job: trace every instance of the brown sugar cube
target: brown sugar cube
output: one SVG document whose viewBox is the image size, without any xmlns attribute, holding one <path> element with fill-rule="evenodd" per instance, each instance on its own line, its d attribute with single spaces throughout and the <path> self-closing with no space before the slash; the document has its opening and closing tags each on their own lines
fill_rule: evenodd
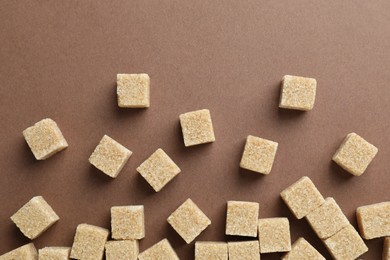
<svg viewBox="0 0 390 260">
<path fill-rule="evenodd" d="M 272 168 L 274 160 L 278 146 L 278 143 L 268 140 L 253 136 L 249 135 L 247 138 L 243 154 L 241 159 L 240 166 L 242 168 L 256 172 L 264 174 L 269 174 Z"/>
<path fill-rule="evenodd" d="M 56 122 L 51 119 L 47 118 L 40 121 L 28 128 L 23 131 L 24 137 L 32 152 L 37 160 L 43 160 L 48 158 L 58 152 L 68 147 L 68 144 L 62 134 Z"/>
<path fill-rule="evenodd" d="M 377 154 L 378 150 L 375 146 L 369 143 L 361 137 L 355 133 L 349 133 L 334 155 L 332 159 L 335 162 L 345 170 L 352 174 L 352 175 L 359 176 L 363 174 L 368 166 Z"/>
<path fill-rule="evenodd" d="M 325 201 L 322 195 L 317 189 L 311 180 L 306 175 L 280 193 L 283 200 L 294 215 L 298 220 L 306 216 L 313 210 L 317 208 L 322 205 Z"/>
<path fill-rule="evenodd" d="M 371 239 L 381 237 L 390 236 L 390 201 L 358 207 L 356 212 L 359 229 L 361 234 L 363 238 L 367 239 Z"/>
<path fill-rule="evenodd" d="M 137 260 L 139 252 L 139 248 L 138 241 L 136 240 L 124 240 L 120 241 L 107 241 L 105 245 L 105 250 L 106 260 Z"/>
<path fill-rule="evenodd" d="M 316 79 L 296 76 L 285 75 L 282 80 L 282 84 L 279 108 L 293 109 L 298 110 L 307 111 L 312 109 L 314 105 L 316 94 Z"/>
<path fill-rule="evenodd" d="M 38 258 L 38 253 L 33 243 L 29 243 L 29 244 L 24 245 L 0 256 L 0 260 L 37 260 Z"/>
<path fill-rule="evenodd" d="M 199 208 L 191 199 L 188 199 L 168 217 L 167 221 L 180 236 L 185 240 L 187 244 L 191 243 L 197 236 L 211 224 L 210 220 Z"/>
<path fill-rule="evenodd" d="M 291 251 L 291 242 L 290 233 L 289 222 L 287 218 L 265 218 L 263 219 L 259 219 L 259 225 L 258 227 L 259 233 L 260 253 L 284 252 Z"/>
<path fill-rule="evenodd" d="M 339 260 L 351 259 L 355 259 L 361 255 L 368 251 L 368 249 L 364 242 L 352 225 L 348 225 L 348 226 L 344 228 L 331 237 L 323 241 L 334 259 Z"/>
<path fill-rule="evenodd" d="M 213 142 L 214 142 L 215 138 L 211 118 L 210 111 L 207 109 L 198 110 L 179 115 L 185 146 L 185 147 Z"/>
<path fill-rule="evenodd" d="M 130 157 L 132 152 L 120 144 L 110 137 L 105 134 L 89 158 L 89 162 L 93 165 L 98 169 L 107 175 L 115 179 L 119 173 L 122 169 Z"/>
<path fill-rule="evenodd" d="M 139 240 L 145 237 L 144 205 L 137 205 L 135 206 L 116 206 L 111 208 L 111 215 L 112 239 L 122 240 L 135 239 Z"/>
<path fill-rule="evenodd" d="M 105 244 L 109 235 L 109 231 L 103 228 L 87 224 L 79 224 L 77 228 L 72 247 L 70 257 L 76 259 L 102 259 L 104 251 Z"/>
<path fill-rule="evenodd" d="M 226 226 L 225 235 L 233 235 L 253 237 L 257 237 L 257 231 L 259 212 L 259 203 L 254 202 L 236 201 L 227 201 L 227 209 Z"/>
<path fill-rule="evenodd" d="M 333 198 L 326 198 L 324 203 L 319 207 L 307 215 L 306 218 L 310 225 L 318 236 L 322 240 L 330 237 L 348 225 L 350 224 L 348 220 L 336 202 Z"/>
<path fill-rule="evenodd" d="M 58 216 L 47 202 L 43 199 L 42 195 L 34 197 L 21 208 L 13 215 L 12 214 L 11 219 L 16 225 L 24 235 L 30 239 L 35 239 L 60 219 Z"/>
<path fill-rule="evenodd" d="M 141 73 L 143 74 L 117 74 L 117 92 L 118 106 L 124 108 L 146 108 L 150 106 L 150 78 L 148 74 Z"/>
<path fill-rule="evenodd" d="M 228 249 L 229 259 L 232 260 L 260 260 L 259 242 L 260 241 L 257 240 L 253 241 L 246 241 L 232 242 L 228 242 Z"/>
<path fill-rule="evenodd" d="M 176 253 L 167 239 L 164 239 L 159 242 L 144 251 L 138 255 L 138 259 L 141 260 L 152 260 L 156 259 L 167 260 L 179 260 L 179 258 Z"/>
<path fill-rule="evenodd" d="M 284 260 L 326 260 L 312 245 L 303 238 L 301 237 L 292 244 L 291 251 L 285 254 L 281 259 Z"/>
<path fill-rule="evenodd" d="M 163 150 L 159 148 L 146 160 L 136 169 L 141 175 L 152 187 L 157 193 L 159 191 L 177 175 L 181 172 L 180 168 L 173 161 Z"/>
<path fill-rule="evenodd" d="M 39 249 L 39 260 L 68 260 L 69 258 L 70 252 L 70 248 L 68 247 L 44 247 L 46 248 Z"/>
<path fill-rule="evenodd" d="M 384 240 L 383 253 L 382 260 L 390 260 L 390 237 L 386 237 Z"/>
<path fill-rule="evenodd" d="M 228 248 L 227 243 L 223 242 L 210 242 L 203 241 L 199 242 L 195 242 L 195 260 L 212 260 L 210 259 L 227 260 L 228 258 Z"/>
</svg>

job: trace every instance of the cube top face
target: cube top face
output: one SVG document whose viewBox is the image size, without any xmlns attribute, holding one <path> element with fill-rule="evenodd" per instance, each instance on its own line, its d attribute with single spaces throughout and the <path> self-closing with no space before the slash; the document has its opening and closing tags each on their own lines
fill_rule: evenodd
<svg viewBox="0 0 390 260">
<path fill-rule="evenodd" d="M 185 240 L 187 244 L 191 243 L 197 236 L 211 224 L 211 221 L 199 208 L 191 199 L 188 199 L 168 217 L 167 221 L 180 236 Z"/>
<path fill-rule="evenodd" d="M 264 174 L 269 174 L 272 168 L 274 160 L 278 146 L 278 143 L 268 140 L 253 136 L 249 135 L 247 138 L 246 143 L 240 164 L 240 167 L 245 169 Z"/>
<path fill-rule="evenodd" d="M 263 253 L 282 252 L 286 252 L 291 250 L 291 242 L 290 233 L 289 222 L 287 218 L 267 218 L 263 219 L 259 219 L 259 234 L 260 252 Z"/>
<path fill-rule="evenodd" d="M 361 137 L 355 133 L 349 133 L 339 148 L 336 152 L 332 159 L 334 161 L 340 166 L 347 171 L 353 175 L 358 176 L 362 175 L 365 171 L 368 166 L 374 158 L 378 151 L 378 149 L 373 145 L 369 143 Z"/>
<path fill-rule="evenodd" d="M 44 247 L 46 248 L 39 249 L 39 260 L 54 260 L 52 259 L 59 260 L 68 260 L 69 258 L 70 252 L 70 248 L 68 247 Z"/>
<path fill-rule="evenodd" d="M 109 235 L 109 231 L 103 228 L 87 224 L 79 224 L 77 228 L 72 247 L 70 257 L 76 259 L 102 259 L 104 251 L 105 244 Z"/>
<path fill-rule="evenodd" d="M 312 109 L 314 105 L 316 94 L 316 86 L 317 84 L 316 79 L 296 76 L 285 75 L 282 80 L 282 87 L 279 108 L 293 109 L 298 110 L 307 111 Z"/>
<path fill-rule="evenodd" d="M 11 219 L 21 231 L 24 235 L 30 239 L 35 239 L 60 219 L 58 216 L 47 202 L 43 199 L 42 195 L 34 197 L 15 213 L 11 218 Z"/>
<path fill-rule="evenodd" d="M 314 247 L 303 238 L 301 236 L 292 246 L 291 251 L 285 254 L 281 259 L 284 260 L 326 260 Z"/>
<path fill-rule="evenodd" d="M 215 141 L 214 131 L 211 119 L 210 111 L 207 109 L 199 110 L 182 114 L 179 116 L 183 135 L 184 143 L 186 147 L 213 142 Z"/>
<path fill-rule="evenodd" d="M 383 257 L 382 255 L 383 260 L 390 260 L 390 237 L 386 237 L 384 240 L 383 251 Z"/>
<path fill-rule="evenodd" d="M 169 260 L 179 260 L 179 258 L 176 253 L 167 239 L 164 239 L 147 249 L 143 252 L 138 255 L 138 259 L 141 260 L 150 260 L 154 259 Z"/>
<path fill-rule="evenodd" d="M 23 134 L 26 141 L 34 155 L 37 160 L 43 160 L 48 158 L 58 152 L 69 146 L 62 134 L 56 122 L 51 119 L 47 118 L 40 121 L 28 128 L 23 131 Z"/>
<path fill-rule="evenodd" d="M 161 189 L 177 175 L 181 172 L 180 168 L 173 162 L 173 160 L 160 148 L 155 152 L 136 169 L 141 175 L 152 187 L 156 192 L 160 191 Z"/>
<path fill-rule="evenodd" d="M 146 108 L 150 106 L 150 78 L 148 74 L 143 73 L 141 74 L 117 74 L 117 90 L 118 106 L 124 108 Z"/>
<path fill-rule="evenodd" d="M 306 216 L 313 210 L 317 208 L 322 205 L 325 201 L 322 195 L 317 189 L 311 180 L 306 175 L 280 193 L 284 201 L 288 207 L 298 220 Z"/>
<path fill-rule="evenodd" d="M 333 198 L 326 198 L 324 203 L 319 207 L 311 212 L 306 217 L 310 225 L 316 233 L 322 240 L 330 237 L 339 231 L 343 228 L 349 225 L 349 221 L 348 220 L 336 202 Z"/>
<path fill-rule="evenodd" d="M 145 237 L 144 206 L 140 205 L 141 206 L 127 206 L 111 207 L 111 218 L 112 234 L 112 238 L 119 240 L 135 239 L 139 240 Z"/>
<path fill-rule="evenodd" d="M 260 260 L 259 242 L 260 241 L 257 240 L 253 241 L 246 241 L 232 242 L 228 242 L 228 249 L 229 259 L 232 260 Z"/>
<path fill-rule="evenodd" d="M 0 256 L 0 259 L 3 260 L 20 260 L 18 259 L 25 260 L 34 260 L 38 259 L 38 253 L 33 243 L 29 243 L 29 244 L 24 245 Z"/>
<path fill-rule="evenodd" d="M 390 201 L 358 207 L 356 212 L 360 233 L 364 239 L 371 239 L 381 237 L 390 236 Z"/>
<path fill-rule="evenodd" d="M 209 242 L 202 241 L 200 242 L 196 242 L 195 245 L 195 260 L 211 260 L 209 259 L 227 260 L 228 258 L 228 247 L 227 243 L 223 242 Z"/>
<path fill-rule="evenodd" d="M 227 201 L 227 208 L 226 229 L 225 231 L 226 235 L 233 235 L 253 237 L 257 237 L 257 232 L 259 212 L 259 203 L 252 202 L 236 201 Z"/>
<path fill-rule="evenodd" d="M 113 178 L 117 177 L 117 176 L 124 166 L 130 157 L 132 152 L 120 144 L 110 137 L 105 134 L 89 158 L 89 162 L 93 165 L 98 169 L 107 175 Z"/>
<path fill-rule="evenodd" d="M 106 260 L 137 260 L 137 259 L 139 252 L 139 248 L 138 241 L 136 240 L 123 240 L 121 241 L 107 241 L 105 245 L 105 250 Z"/>
<path fill-rule="evenodd" d="M 338 260 L 351 259 L 355 259 L 364 253 L 368 251 L 368 249 L 364 242 L 352 225 L 348 225 L 348 226 L 344 228 L 331 237 L 323 241 L 334 259 Z"/>
</svg>

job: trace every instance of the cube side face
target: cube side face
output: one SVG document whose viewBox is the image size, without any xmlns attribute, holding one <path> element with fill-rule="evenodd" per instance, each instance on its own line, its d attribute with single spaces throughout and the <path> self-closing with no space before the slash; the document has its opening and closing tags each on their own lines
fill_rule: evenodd
<svg viewBox="0 0 390 260">
<path fill-rule="evenodd" d="M 150 105 L 150 78 L 148 74 L 117 74 L 117 92 L 118 106 L 124 108 L 148 108 Z"/>
<path fill-rule="evenodd" d="M 139 240 L 145 237 L 145 231 L 144 210 L 144 206 L 123 206 L 119 207 L 111 207 L 111 215 L 112 237 L 113 239 L 122 240 L 135 239 Z"/>
<path fill-rule="evenodd" d="M 167 239 L 164 239 L 147 249 L 143 252 L 138 255 L 138 259 L 141 260 L 161 259 L 172 260 L 179 260 L 179 258 L 176 253 Z"/>
<path fill-rule="evenodd" d="M 374 238 L 390 236 L 390 200 L 389 202 L 385 202 L 364 206 L 357 208 L 356 215 L 360 233 L 364 239 L 372 239 Z"/>
<path fill-rule="evenodd" d="M 260 260 L 260 258 L 259 241 L 255 240 L 257 241 L 248 241 L 232 242 L 228 242 L 228 251 L 229 259 L 232 260 Z"/>
<path fill-rule="evenodd" d="M 292 109 L 306 111 L 311 110 L 314 106 L 315 99 L 316 95 L 316 87 L 317 83 L 315 79 L 295 76 L 285 75 L 282 80 L 281 94 L 279 106 L 281 108 Z"/>
<path fill-rule="evenodd" d="M 184 143 L 186 147 L 196 145 L 208 143 L 215 141 L 215 137 L 214 133 L 213 126 L 211 119 L 210 111 L 206 109 L 202 109 L 204 110 L 199 110 L 182 114 L 179 117 L 183 135 Z"/>
<path fill-rule="evenodd" d="M 70 248 L 68 247 L 44 247 L 46 248 L 39 249 L 39 260 L 54 260 L 52 259 L 61 260 L 68 260 L 69 258 L 70 252 Z"/>
<path fill-rule="evenodd" d="M 292 246 L 291 251 L 285 254 L 281 259 L 284 260 L 325 260 L 325 258 L 309 243 L 303 238 L 299 238 Z"/>
<path fill-rule="evenodd" d="M 226 229 L 225 231 L 226 235 L 233 235 L 253 237 L 257 237 L 257 233 L 259 210 L 259 204 L 254 202 L 232 201 L 228 201 L 227 206 Z"/>
<path fill-rule="evenodd" d="M 242 168 L 256 172 L 264 174 L 269 174 L 273 166 L 274 160 L 278 146 L 278 143 L 268 140 L 253 136 L 249 135 L 247 138 L 243 154 L 241 159 L 240 166 Z"/>
<path fill-rule="evenodd" d="M 21 259 L 26 260 L 37 260 L 38 258 L 38 253 L 33 243 L 29 243 L 29 244 L 24 245 L 0 256 L 0 259 L 3 260 L 17 260 Z"/>
<path fill-rule="evenodd" d="M 269 218 L 267 219 L 259 219 L 259 228 L 258 226 L 259 233 L 260 253 L 286 252 L 291 250 L 291 242 L 290 233 L 289 222 L 287 218 Z"/>
<path fill-rule="evenodd" d="M 138 241 L 136 240 L 123 240 L 121 241 L 108 241 L 105 245 L 105 250 L 106 260 L 137 260 L 137 259 L 139 252 L 139 248 Z"/>
<path fill-rule="evenodd" d="M 228 247 L 227 243 L 223 242 L 205 242 L 201 241 L 203 242 L 196 242 L 195 245 L 195 260 L 211 260 L 209 259 L 227 260 L 228 258 Z"/>
<path fill-rule="evenodd" d="M 390 237 L 388 237 L 384 239 L 383 252 L 382 259 L 385 260 L 390 260 Z"/>
</svg>

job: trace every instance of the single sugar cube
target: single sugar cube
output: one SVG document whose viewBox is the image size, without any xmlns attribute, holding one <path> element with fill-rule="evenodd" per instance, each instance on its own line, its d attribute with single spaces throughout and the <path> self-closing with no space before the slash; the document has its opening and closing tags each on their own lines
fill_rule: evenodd
<svg viewBox="0 0 390 260">
<path fill-rule="evenodd" d="M 203 109 L 182 114 L 179 116 L 183 135 L 184 143 L 186 147 L 213 142 L 215 141 L 215 139 L 211 117 L 209 109 Z"/>
<path fill-rule="evenodd" d="M 259 242 L 260 241 L 257 240 L 253 241 L 244 241 L 232 242 L 228 242 L 228 249 L 229 259 L 232 260 L 260 260 Z"/>
<path fill-rule="evenodd" d="M 47 118 L 40 121 L 28 128 L 23 131 L 24 137 L 32 152 L 37 160 L 43 160 L 48 158 L 58 152 L 68 147 L 68 144 L 63 136 L 61 131 L 55 121 L 51 119 Z"/>
<path fill-rule="evenodd" d="M 179 258 L 176 253 L 167 239 L 164 239 L 159 242 L 144 251 L 138 255 L 138 259 L 141 260 L 151 260 L 155 259 L 168 260 L 179 260 Z"/>
<path fill-rule="evenodd" d="M 115 239 L 120 240 L 135 239 L 139 240 L 145 237 L 144 205 L 136 205 L 134 206 L 116 206 L 111 208 L 111 216 L 112 238 Z"/>
<path fill-rule="evenodd" d="M 108 230 L 103 228 L 87 224 L 79 224 L 77 228 L 72 247 L 70 257 L 76 259 L 102 259 L 104 251 L 105 244 L 107 240 L 109 234 Z"/>
<path fill-rule="evenodd" d="M 294 215 L 298 220 L 306 216 L 312 211 L 322 205 L 325 201 L 321 194 L 310 179 L 306 175 L 280 193 L 283 200 Z"/>
<path fill-rule="evenodd" d="M 365 171 L 368 166 L 377 154 L 378 150 L 375 146 L 371 144 L 355 133 L 349 133 L 343 142 L 334 155 L 332 159 L 334 161 L 340 166 L 347 171 L 353 175 L 358 176 L 362 175 Z"/>
<path fill-rule="evenodd" d="M 307 111 L 312 109 L 314 105 L 316 94 L 316 79 L 312 78 L 301 77 L 297 76 L 285 75 L 282 80 L 281 94 L 280 99 L 279 108 L 293 109 L 298 110 Z"/>
<path fill-rule="evenodd" d="M 328 239 L 324 240 L 324 242 L 329 252 L 330 252 L 334 259 L 339 260 L 351 259 L 355 259 L 361 255 L 368 251 L 368 249 L 364 242 L 352 225 L 348 225 L 348 226 L 344 228 Z"/>
<path fill-rule="evenodd" d="M 44 247 L 46 248 L 39 249 L 39 260 L 68 260 L 69 258 L 70 252 L 70 248 L 68 247 Z"/>
<path fill-rule="evenodd" d="M 390 201 L 358 207 L 356 211 L 357 219 L 358 224 L 360 232 L 363 238 L 367 239 L 371 239 L 381 237 L 390 236 Z"/>
<path fill-rule="evenodd" d="M 41 195 L 34 197 L 21 208 L 13 215 L 12 214 L 11 219 L 16 225 L 24 235 L 30 239 L 34 239 L 41 235 L 45 231 L 60 219 L 51 207 L 44 199 Z"/>
<path fill-rule="evenodd" d="M 195 260 L 211 260 L 209 259 L 227 260 L 228 258 L 228 248 L 227 243 L 223 242 L 216 242 L 203 241 L 199 242 L 195 242 Z"/>
<path fill-rule="evenodd" d="M 139 252 L 139 248 L 138 241 L 136 240 L 124 240 L 120 241 L 107 241 L 105 245 L 105 250 L 106 260 L 137 260 Z"/>
<path fill-rule="evenodd" d="M 132 152 L 120 144 L 110 137 L 105 134 L 89 158 L 89 162 L 104 173 L 112 178 L 116 178 L 119 173 L 122 169 L 130 157 Z"/>
<path fill-rule="evenodd" d="M 322 240 L 330 237 L 348 225 L 350 224 L 348 220 L 342 211 L 339 206 L 333 198 L 326 198 L 324 203 L 319 207 L 307 215 L 306 218 L 310 225 L 318 236 Z"/>
<path fill-rule="evenodd" d="M 284 260 L 326 260 L 312 245 L 303 238 L 301 237 L 293 243 L 292 248 L 291 246 L 291 251 L 285 254 L 281 259 Z"/>
<path fill-rule="evenodd" d="M 282 252 L 286 252 L 291 250 L 291 243 L 289 222 L 287 218 L 265 218 L 263 219 L 259 219 L 259 224 L 258 226 L 259 234 L 260 252 L 263 253 Z"/>
<path fill-rule="evenodd" d="M 0 256 L 0 260 L 37 260 L 38 258 L 38 253 L 33 243 L 29 243 L 29 244 L 24 245 Z"/>
<path fill-rule="evenodd" d="M 211 221 L 199 208 L 191 199 L 188 199 L 180 206 L 168 217 L 167 221 L 180 236 L 185 240 L 187 244 L 191 243 L 197 236 L 211 224 Z"/>
<path fill-rule="evenodd" d="M 249 135 L 247 138 L 244 150 L 240 164 L 240 167 L 245 169 L 264 174 L 269 174 L 272 168 L 277 149 L 278 147 L 278 143 L 268 140 L 253 136 Z"/>
<path fill-rule="evenodd" d="M 141 175 L 152 187 L 157 193 L 159 191 L 177 175 L 181 172 L 180 168 L 173 161 L 163 150 L 159 148 L 146 160 L 136 169 Z"/>
<path fill-rule="evenodd" d="M 117 74 L 117 92 L 118 106 L 124 108 L 148 108 L 150 105 L 150 78 L 148 74 L 143 73 L 141 74 Z"/>
<path fill-rule="evenodd" d="M 233 235 L 253 237 L 257 237 L 257 231 L 259 212 L 259 203 L 254 202 L 236 201 L 227 201 L 227 209 L 226 226 L 225 235 Z"/>
<path fill-rule="evenodd" d="M 385 260 L 390 260 L 390 237 L 386 237 L 384 240 L 383 250 L 383 254 L 382 259 Z"/>
</svg>

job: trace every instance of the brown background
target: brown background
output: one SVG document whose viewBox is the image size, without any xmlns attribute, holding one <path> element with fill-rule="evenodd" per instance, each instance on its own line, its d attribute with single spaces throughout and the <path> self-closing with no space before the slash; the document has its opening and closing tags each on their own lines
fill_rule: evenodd
<svg viewBox="0 0 390 260">
<path fill-rule="evenodd" d="M 224 235 L 226 200 L 244 200 L 260 202 L 260 217 L 286 216 L 290 219 L 292 241 L 303 235 L 328 258 L 329 254 L 305 221 L 295 219 L 278 196 L 280 192 L 303 175 L 310 176 L 324 196 L 333 196 L 356 228 L 355 210 L 358 206 L 390 200 L 389 160 L 390 156 L 389 126 L 390 110 L 390 1 L 190 1 L 4 1 L 0 3 L 0 101 L 1 118 L 0 139 L 0 254 L 28 242 L 8 218 L 33 196 L 43 195 L 62 219 L 34 242 L 38 248 L 46 246 L 71 246 L 76 226 L 83 222 L 109 228 L 111 205 L 145 204 L 146 236 L 139 245 L 142 251 L 166 236 L 182 259 L 192 259 L 195 244 L 187 245 L 166 222 L 167 216 L 189 197 L 212 219 L 212 225 L 199 236 L 197 240 L 230 240 Z M 353 177 L 331 162 L 331 157 L 348 132 L 357 132 L 379 148 L 379 153 L 363 176 Z M 46 117 L 54 119 L 59 125 L 69 144 L 68 149 L 45 161 L 36 161 L 25 142 L 22 133 L 25 128 Z M 316 104 L 312 111 L 305 113 L 277 109 L 281 77 L 286 74 L 314 77 L 318 83 Z M 108 134 L 134 152 L 118 178 L 113 180 L 93 168 L 88 162 L 88 157 L 104 134 Z M 116 73 L 147 72 L 151 78 L 151 107 L 147 109 L 119 109 L 116 104 Z M 279 142 L 279 147 L 271 175 L 265 176 L 240 170 L 239 163 L 245 140 L 248 133 Z M 155 193 L 134 169 L 159 147 L 163 148 L 183 171 L 159 193 Z M 184 147 L 178 118 L 178 114 L 202 108 L 210 108 L 216 136 L 216 143 L 189 148 Z M 362 259 L 380 259 L 382 239 L 367 241 L 370 250 Z M 267 254 L 262 259 L 277 259 L 280 254 Z"/>
</svg>

